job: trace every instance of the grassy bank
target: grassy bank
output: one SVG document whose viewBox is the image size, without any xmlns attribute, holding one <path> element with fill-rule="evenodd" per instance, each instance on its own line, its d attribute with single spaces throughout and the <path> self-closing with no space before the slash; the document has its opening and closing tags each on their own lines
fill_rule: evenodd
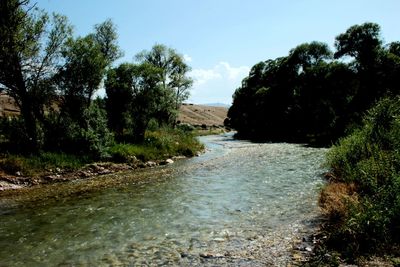
<svg viewBox="0 0 400 267">
<path fill-rule="evenodd" d="M 5 154 L 0 156 L 0 170 L 9 175 L 14 175 L 35 177 L 40 176 L 49 171 L 52 171 L 58 169 L 62 169 L 68 171 L 72 171 L 76 170 L 80 168 L 86 164 L 92 162 L 92 161 L 89 157 L 73 155 L 62 153 L 47 152 L 43 152 L 37 155 L 29 155 Z"/>
<path fill-rule="evenodd" d="M 145 140 L 143 144 L 127 144 L 119 143 L 110 148 L 109 153 L 112 160 L 118 162 L 129 162 L 134 157 L 141 161 L 156 160 L 163 160 L 175 156 L 182 156 L 191 157 L 195 155 L 200 151 L 204 149 L 204 147 L 195 137 L 193 133 L 177 129 L 175 130 L 166 128 L 155 131 L 148 131 L 146 134 Z"/>
<path fill-rule="evenodd" d="M 96 159 L 83 155 L 78 155 L 50 152 L 42 152 L 36 155 L 21 155 L 8 153 L 0 155 L 0 170 L 7 175 L 11 175 L 37 177 L 47 174 L 57 169 L 61 169 L 65 172 L 70 172 L 75 171 L 81 168 L 85 165 L 98 161 L 109 161 L 119 163 L 132 163 L 133 159 L 140 162 L 165 160 L 174 156 L 181 156 L 190 157 L 195 155 L 204 149 L 203 145 L 198 141 L 192 133 L 173 129 L 163 128 L 153 131 L 147 131 L 144 142 L 140 144 L 117 143 L 107 148 L 106 156 L 100 159 Z"/>
<path fill-rule="evenodd" d="M 383 99 L 372 109 L 365 116 L 362 127 L 343 139 L 329 151 L 327 161 L 332 170 L 329 184 L 322 190 L 320 198 L 320 205 L 329 219 L 323 230 L 327 238 L 316 257 L 321 261 L 321 256 L 326 255 L 325 249 L 336 252 L 328 254 L 333 257 L 330 262 L 326 258 L 315 265 L 324 265 L 320 263 L 335 265 L 339 262 L 331 255 L 337 255 L 344 260 L 357 263 L 372 256 L 384 256 L 395 265 L 399 267 L 400 252 L 399 248 L 400 242 L 400 97 Z"/>
</svg>

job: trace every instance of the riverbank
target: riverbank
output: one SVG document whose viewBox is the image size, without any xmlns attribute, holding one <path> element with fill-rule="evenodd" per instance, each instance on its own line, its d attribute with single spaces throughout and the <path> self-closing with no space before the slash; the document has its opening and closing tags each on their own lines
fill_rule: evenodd
<svg viewBox="0 0 400 267">
<path fill-rule="evenodd" d="M 173 164 L 175 161 L 187 158 L 186 156 L 179 155 L 181 156 L 174 156 L 165 160 L 157 160 L 144 162 L 139 160 L 136 160 L 130 163 L 99 162 L 94 162 L 86 165 L 76 170 L 68 170 L 57 167 L 54 169 L 42 170 L 41 175 L 31 176 L 25 176 L 20 172 L 18 172 L 14 175 L 7 174 L 2 171 L 0 173 L 0 197 L 1 195 L 1 191 L 21 189 L 28 188 L 39 185 L 53 184 L 86 179 L 108 174 L 118 173 L 135 170 L 155 167 L 165 165 Z"/>
<path fill-rule="evenodd" d="M 320 191 L 319 204 L 327 220 L 321 227 L 321 233 L 325 237 L 317 248 L 310 262 L 310 266 L 319 266 L 323 263 L 328 263 L 333 266 L 341 264 L 355 264 L 359 266 L 400 266 L 400 140 L 400 97 L 382 98 L 374 107 L 367 111 L 361 126 L 331 148 L 327 154 L 326 165 L 330 167 L 330 172 L 327 176 L 328 184 Z"/>
<path fill-rule="evenodd" d="M 85 179 L 101 175 L 125 171 L 156 167 L 162 165 L 172 164 L 174 161 L 198 155 L 204 150 L 204 147 L 192 133 L 179 130 L 160 130 L 146 133 L 146 141 L 142 144 L 131 144 L 117 143 L 110 147 L 107 152 L 107 157 L 99 160 L 85 156 L 74 155 L 62 153 L 44 152 L 34 155 L 28 155 L 4 154 L 0 156 L 0 191 L 33 187 L 37 185 L 66 182 L 81 179 Z"/>
</svg>

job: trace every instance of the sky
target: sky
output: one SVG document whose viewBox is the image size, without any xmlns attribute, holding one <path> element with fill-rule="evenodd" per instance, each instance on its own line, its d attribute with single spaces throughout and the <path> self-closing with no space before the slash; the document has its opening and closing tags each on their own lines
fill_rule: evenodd
<svg viewBox="0 0 400 267">
<path fill-rule="evenodd" d="M 30 0 L 37 3 L 37 6 L 49 12 L 56 12 L 67 16 L 74 27 L 74 35 L 83 36 L 93 31 L 93 26 L 110 18 L 116 24 L 119 37 L 118 42 L 125 55 L 115 63 L 132 62 L 135 55 L 143 50 L 150 50 L 154 44 L 164 44 L 174 49 L 185 57 L 187 63 L 192 69 L 189 75 L 194 79 L 191 96 L 187 102 L 199 104 L 214 103 L 231 104 L 234 91 L 239 87 L 243 78 L 247 76 L 250 68 L 258 62 L 287 55 L 290 50 L 300 44 L 315 41 L 325 42 L 333 48 L 335 37 L 353 25 L 370 22 L 379 23 L 384 42 L 400 41 L 400 0 L 245 0 L 97 0 Z"/>
</svg>

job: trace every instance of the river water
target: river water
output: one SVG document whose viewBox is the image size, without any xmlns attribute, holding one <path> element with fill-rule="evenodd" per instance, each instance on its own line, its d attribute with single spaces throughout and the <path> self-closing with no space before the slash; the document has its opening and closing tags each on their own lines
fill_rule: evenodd
<svg viewBox="0 0 400 267">
<path fill-rule="evenodd" d="M 258 144 L 235 140 L 229 135 L 201 137 L 207 148 L 207 152 L 199 157 L 180 161 L 165 167 L 158 167 L 151 170 L 99 177 L 89 181 L 81 181 L 32 190 L 33 194 L 47 193 L 43 199 L 9 198 L 0 200 L 0 266 L 286 266 L 290 261 L 293 242 L 313 228 L 318 217 L 317 196 L 323 180 L 321 175 L 324 171 L 322 164 L 326 150 L 285 143 L 273 144 Z M 87 188 L 96 183 L 109 185 L 92 190 L 75 190 L 82 187 Z M 72 193 L 57 199 L 57 190 L 80 193 Z M 119 181 L 114 184 L 108 181 Z"/>
</svg>

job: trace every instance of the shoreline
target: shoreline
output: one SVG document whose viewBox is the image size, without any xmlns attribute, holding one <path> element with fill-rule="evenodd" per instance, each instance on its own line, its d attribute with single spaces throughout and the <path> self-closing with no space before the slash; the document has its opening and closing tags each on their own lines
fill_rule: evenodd
<svg viewBox="0 0 400 267">
<path fill-rule="evenodd" d="M 5 191 L 9 195 L 23 189 L 31 189 L 41 185 L 48 185 L 64 183 L 80 180 L 85 180 L 96 177 L 112 174 L 131 171 L 153 168 L 159 166 L 163 166 L 172 164 L 177 161 L 189 158 L 188 157 L 179 155 L 163 160 L 148 161 L 144 162 L 136 159 L 131 163 L 98 162 L 87 164 L 80 169 L 71 171 L 58 168 L 54 170 L 45 170 L 42 175 L 36 176 L 24 176 L 18 172 L 14 175 L 6 174 L 0 174 L 0 198 Z M 198 156 L 205 151 L 201 151 L 194 156 Z"/>
</svg>

